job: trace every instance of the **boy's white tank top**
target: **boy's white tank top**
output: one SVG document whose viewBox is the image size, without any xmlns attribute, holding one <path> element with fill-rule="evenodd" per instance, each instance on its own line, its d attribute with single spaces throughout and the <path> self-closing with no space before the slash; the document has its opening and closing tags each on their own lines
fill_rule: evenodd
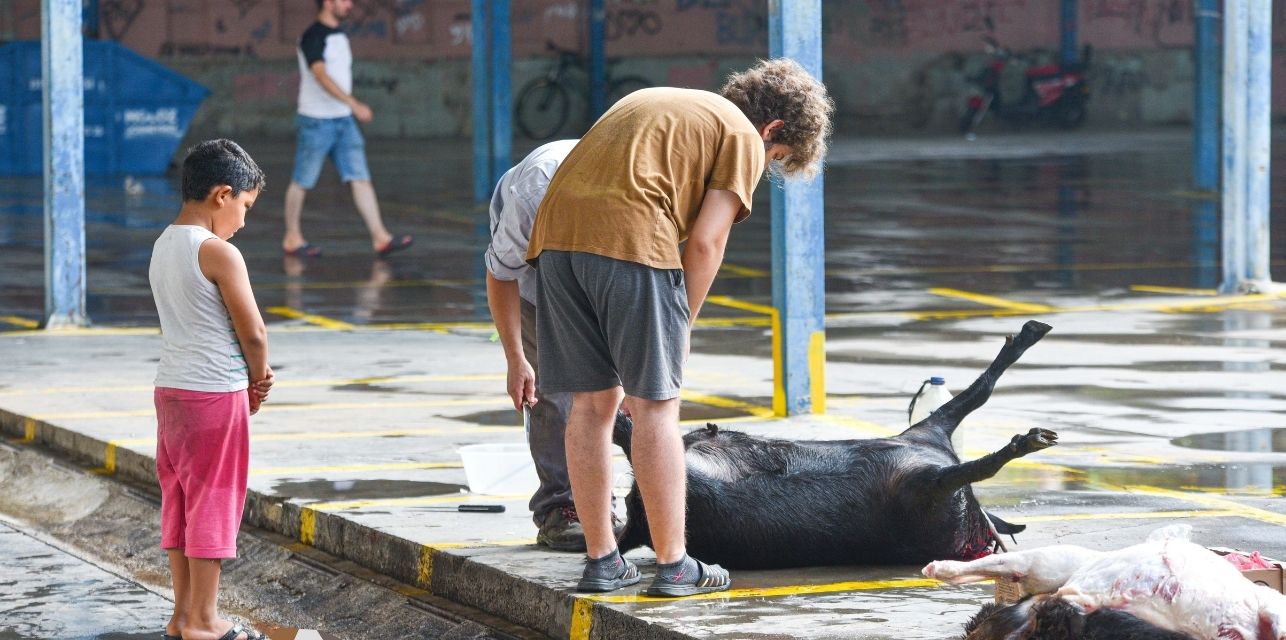
<svg viewBox="0 0 1286 640">
<path fill-rule="evenodd" d="M 200 269 L 198 252 L 202 242 L 218 236 L 203 227 L 191 225 L 169 225 L 155 242 L 149 268 L 149 280 L 160 320 L 163 344 L 155 382 L 155 386 L 207 392 L 229 392 L 248 388 L 248 370 L 229 314 L 217 286 L 206 278 Z"/>
</svg>

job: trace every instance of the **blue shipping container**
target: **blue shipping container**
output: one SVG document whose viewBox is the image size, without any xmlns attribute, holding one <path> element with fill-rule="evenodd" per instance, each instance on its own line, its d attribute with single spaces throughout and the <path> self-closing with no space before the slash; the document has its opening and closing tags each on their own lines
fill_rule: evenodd
<svg viewBox="0 0 1286 640">
<path fill-rule="evenodd" d="M 88 175 L 136 174 L 155 175 L 165 172 L 208 89 L 112 41 L 85 41 L 83 47 L 85 154 L 85 170 Z M 42 174 L 42 84 L 40 42 L 28 41 L 0 46 L 0 176 L 37 175 Z"/>
</svg>

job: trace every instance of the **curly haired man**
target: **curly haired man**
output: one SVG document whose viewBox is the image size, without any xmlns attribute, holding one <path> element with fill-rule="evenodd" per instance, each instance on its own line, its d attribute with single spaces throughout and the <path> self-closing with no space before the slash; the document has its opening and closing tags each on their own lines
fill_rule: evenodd
<svg viewBox="0 0 1286 640">
<path fill-rule="evenodd" d="M 620 555 L 611 527 L 611 434 L 617 408 L 623 401 L 634 420 L 632 447 L 634 472 L 641 490 L 658 567 L 648 595 L 679 596 L 725 590 L 732 585 L 727 570 L 689 558 L 685 546 L 685 465 L 678 423 L 682 371 L 689 349 L 691 328 L 720 266 L 731 226 L 750 215 L 753 193 L 769 163 L 786 177 L 812 177 L 825 153 L 834 106 L 824 86 L 794 61 L 775 58 L 731 77 L 719 94 L 690 89 L 656 88 L 637 91 L 618 102 L 593 126 L 558 169 L 537 214 L 526 259 L 538 265 L 540 303 L 537 312 L 541 392 L 572 392 L 573 403 L 566 430 L 566 452 L 576 509 L 585 534 L 588 558 L 578 590 L 605 592 L 640 582 L 638 568 Z"/>
</svg>

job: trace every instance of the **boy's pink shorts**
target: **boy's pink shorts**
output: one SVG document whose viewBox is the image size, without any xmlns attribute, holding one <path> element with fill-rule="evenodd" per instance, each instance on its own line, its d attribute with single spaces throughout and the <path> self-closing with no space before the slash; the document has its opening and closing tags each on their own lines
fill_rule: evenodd
<svg viewBox="0 0 1286 640">
<path fill-rule="evenodd" d="M 247 391 L 216 393 L 157 387 L 153 393 L 158 422 L 156 462 L 157 474 L 162 493 L 161 548 L 182 550 L 187 558 L 236 558 L 236 538 L 242 516 L 247 487 L 249 412 Z"/>
</svg>

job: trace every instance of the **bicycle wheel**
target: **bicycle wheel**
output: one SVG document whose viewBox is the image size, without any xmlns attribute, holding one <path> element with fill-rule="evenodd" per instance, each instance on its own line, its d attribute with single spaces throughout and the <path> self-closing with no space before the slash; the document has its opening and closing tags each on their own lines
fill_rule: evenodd
<svg viewBox="0 0 1286 640">
<path fill-rule="evenodd" d="M 651 83 L 647 79 L 640 76 L 627 76 L 613 80 L 608 88 L 607 97 L 607 107 L 610 107 L 626 95 L 638 90 L 652 87 Z"/>
<path fill-rule="evenodd" d="M 516 123 L 520 131 L 529 138 L 535 140 L 543 140 L 552 138 L 562 130 L 569 116 L 570 108 L 570 97 L 566 88 L 561 84 L 545 78 L 538 78 L 529 83 L 521 90 L 516 105 Z"/>
</svg>

